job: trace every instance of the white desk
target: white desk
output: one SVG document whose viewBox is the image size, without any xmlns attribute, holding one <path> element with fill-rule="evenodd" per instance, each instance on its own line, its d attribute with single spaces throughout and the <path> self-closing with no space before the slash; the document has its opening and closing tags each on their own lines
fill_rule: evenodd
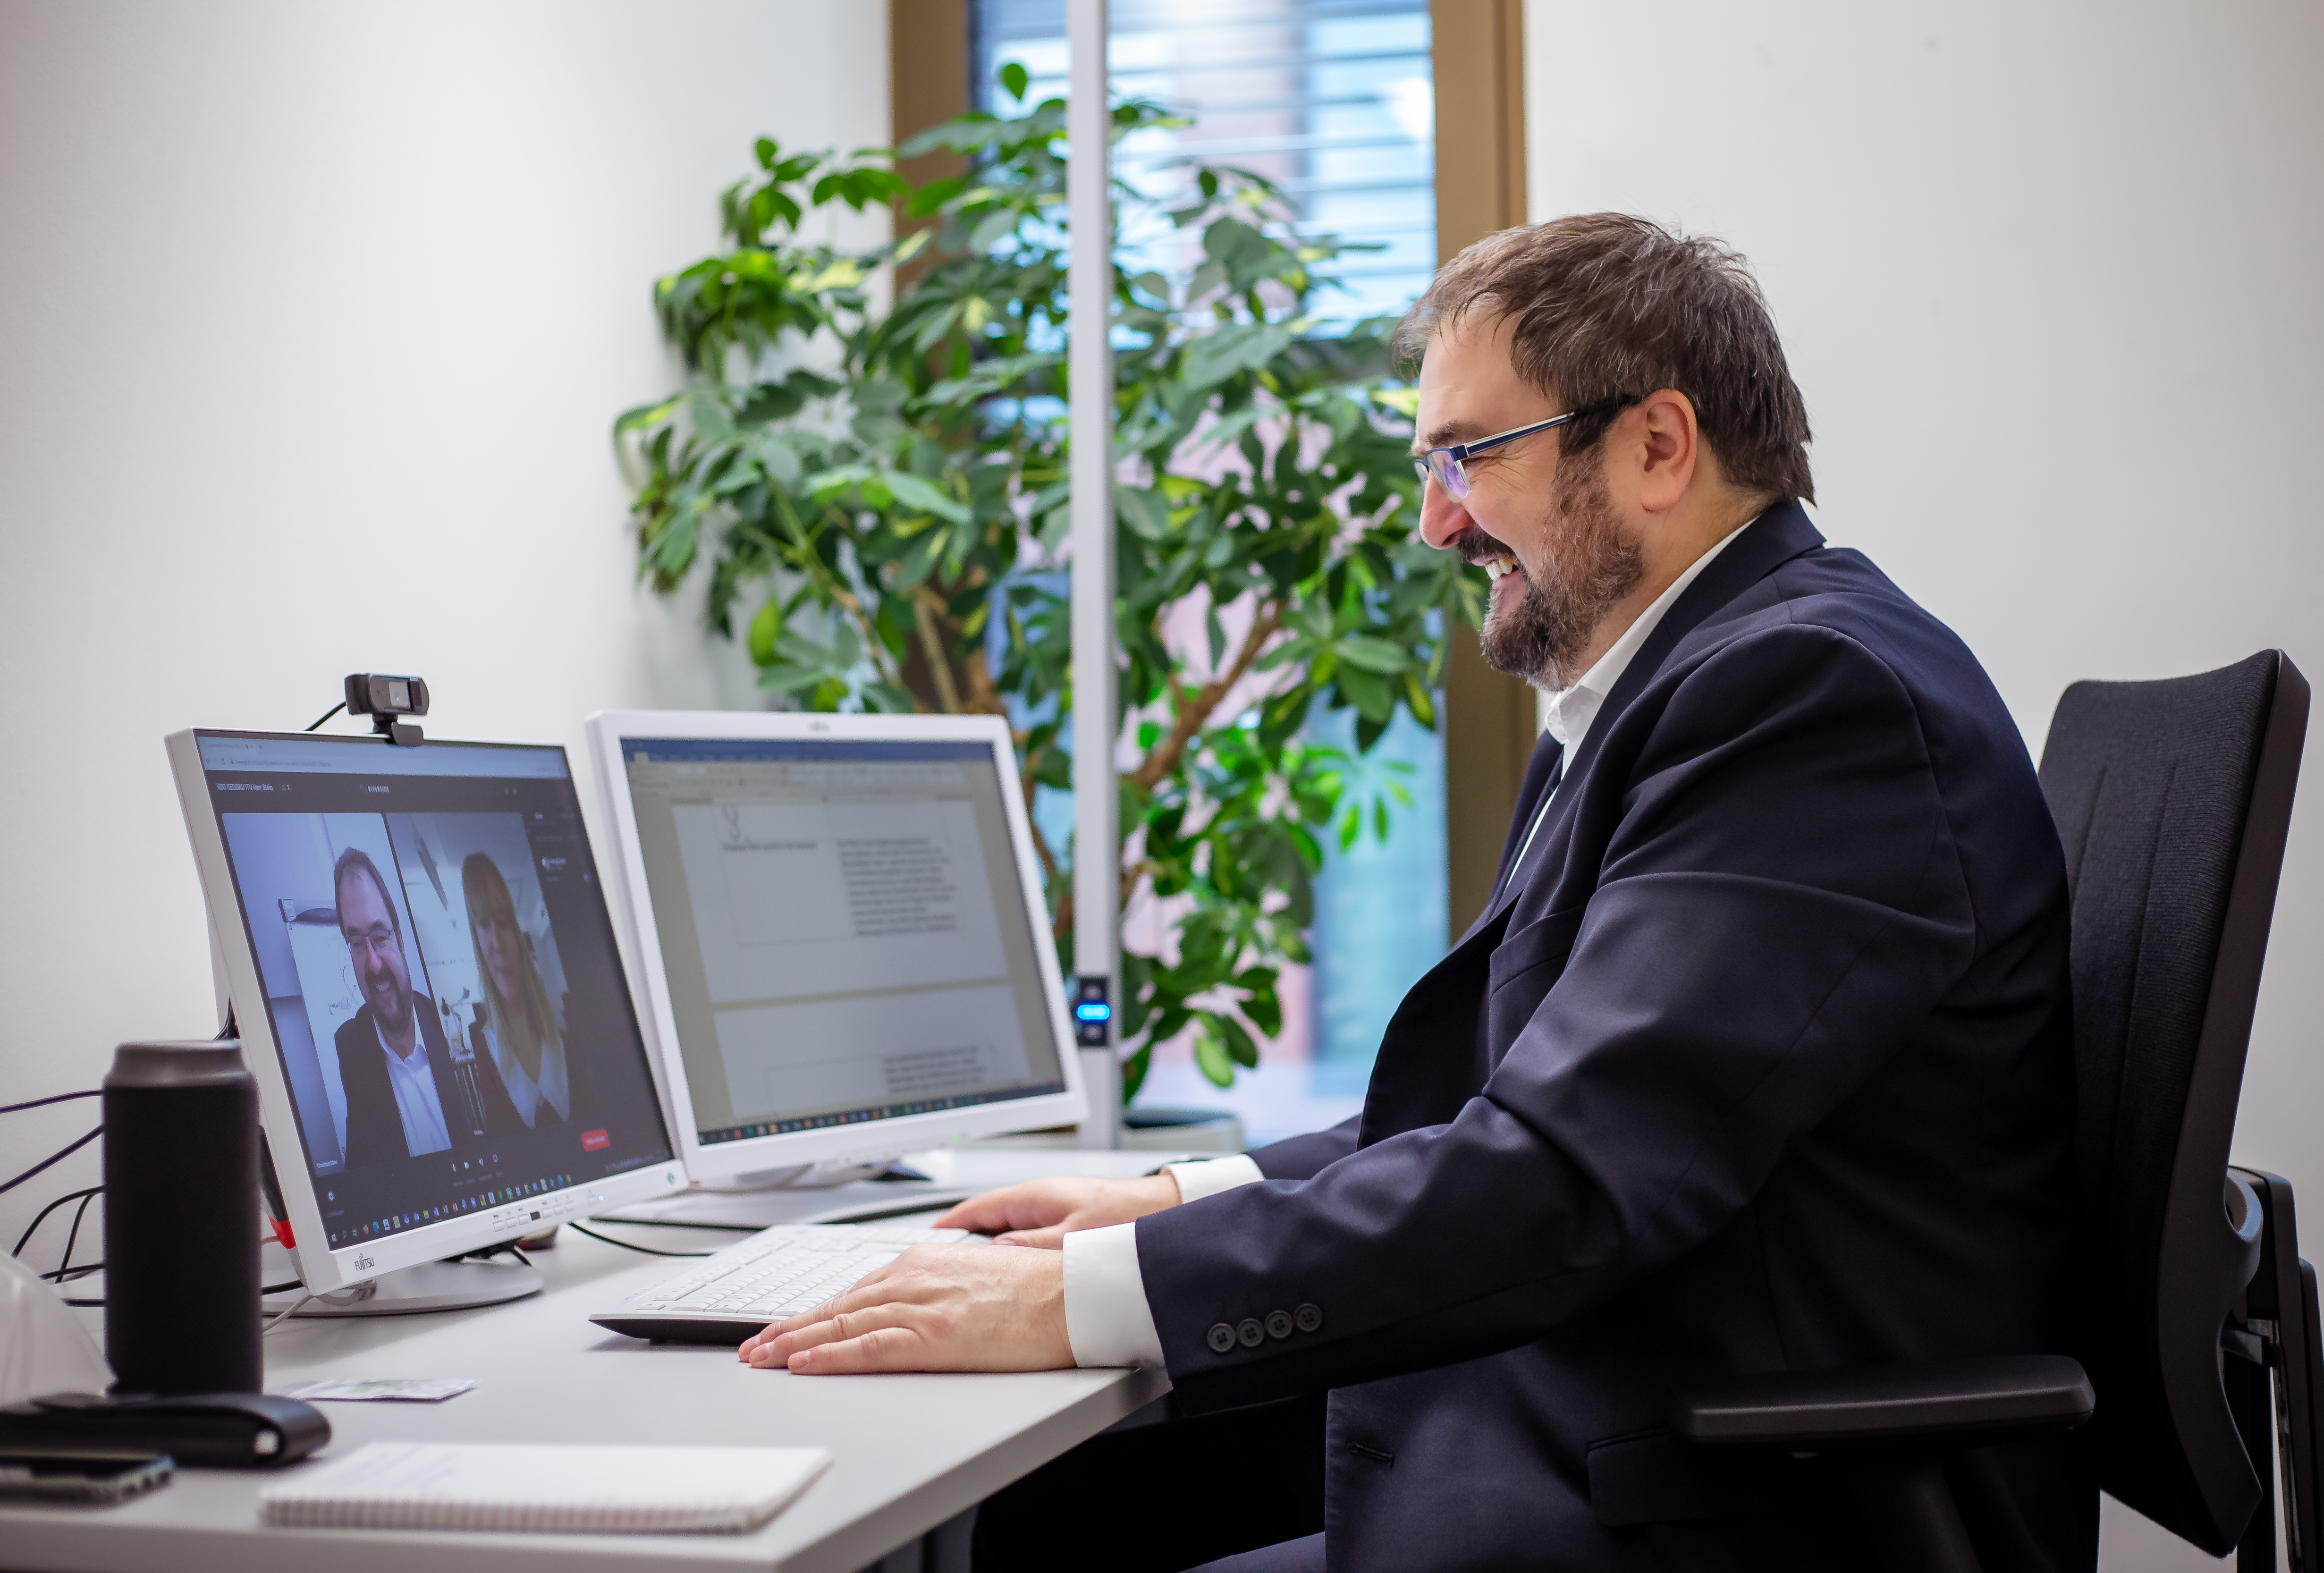
<svg viewBox="0 0 2324 1573">
<path fill-rule="evenodd" d="M 472 1311 L 372 1319 L 294 1319 L 267 1337 L 268 1386 L 327 1378 L 470 1376 L 479 1386 L 442 1404 L 327 1403 L 335 1455 L 373 1439 L 822 1445 L 835 1456 L 829 1471 L 753 1535 L 558 1535 L 297 1531 L 261 1527 L 255 1494 L 281 1471 L 181 1470 L 168 1487 L 114 1508 L 0 1508 L 0 1568 L 40 1573 L 694 1573 L 745 1568 L 801 1573 L 855 1573 L 1160 1395 L 1167 1385 L 1159 1373 L 1102 1370 L 993 1375 L 903 1375 L 812 1378 L 745 1368 L 729 1347 L 652 1346 L 604 1332 L 585 1318 L 682 1264 L 621 1250 L 562 1230 L 558 1246 L 533 1258 L 549 1282 L 541 1295 Z M 1157 1155 L 1020 1152 L 959 1155 L 942 1179 L 985 1185 L 1038 1171 L 1143 1172 Z M 699 1248 L 741 1236 L 632 1226 L 604 1227 L 662 1248 Z"/>
</svg>

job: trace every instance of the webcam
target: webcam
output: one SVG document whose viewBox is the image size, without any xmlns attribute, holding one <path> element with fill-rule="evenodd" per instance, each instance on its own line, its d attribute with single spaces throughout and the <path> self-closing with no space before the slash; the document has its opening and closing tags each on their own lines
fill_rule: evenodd
<svg viewBox="0 0 2324 1573">
<path fill-rule="evenodd" d="M 424 740 L 422 730 L 400 717 L 425 716 L 429 710 L 429 691 L 426 682 L 418 677 L 364 673 L 348 675 L 345 680 L 345 707 L 349 715 L 370 715 L 374 730 L 394 745 L 417 745 Z"/>
</svg>

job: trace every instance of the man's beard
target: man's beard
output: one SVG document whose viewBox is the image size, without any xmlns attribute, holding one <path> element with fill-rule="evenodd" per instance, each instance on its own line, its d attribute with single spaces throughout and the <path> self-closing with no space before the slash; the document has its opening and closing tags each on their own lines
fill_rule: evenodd
<svg viewBox="0 0 2324 1573">
<path fill-rule="evenodd" d="M 391 991 L 391 1002 L 383 1009 L 374 997 L 371 1001 L 374 1011 L 388 1032 L 400 1034 L 410 1028 L 414 1018 L 412 993 L 408 985 L 396 979 L 391 972 L 388 977 L 388 986 Z M 370 997 L 375 991 L 366 985 L 366 998 Z"/>
<path fill-rule="evenodd" d="M 1569 687 L 1582 676 L 1579 662 L 1604 615 L 1644 578 L 1640 544 L 1619 527 L 1596 455 L 1584 468 L 1573 459 L 1561 459 L 1552 486 L 1551 542 L 1545 578 L 1526 573 L 1523 592 L 1513 604 L 1499 601 L 1489 613 L 1480 639 L 1483 657 L 1495 668 L 1552 691 Z"/>
</svg>

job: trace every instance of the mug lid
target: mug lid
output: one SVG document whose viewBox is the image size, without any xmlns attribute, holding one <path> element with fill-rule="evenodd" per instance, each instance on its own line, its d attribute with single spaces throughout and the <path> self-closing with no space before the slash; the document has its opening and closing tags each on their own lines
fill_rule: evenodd
<svg viewBox="0 0 2324 1573">
<path fill-rule="evenodd" d="M 238 1040 L 206 1040 L 125 1043 L 117 1047 L 113 1067 L 102 1084 L 106 1088 L 226 1084 L 250 1079 Z"/>
</svg>

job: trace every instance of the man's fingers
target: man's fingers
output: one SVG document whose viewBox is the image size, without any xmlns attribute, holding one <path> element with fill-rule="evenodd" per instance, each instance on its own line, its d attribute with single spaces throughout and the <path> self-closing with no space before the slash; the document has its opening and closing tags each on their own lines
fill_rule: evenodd
<svg viewBox="0 0 2324 1573">
<path fill-rule="evenodd" d="M 962 1228 L 975 1232 L 987 1232 L 991 1226 L 991 1215 L 984 1204 L 985 1198 L 978 1196 L 956 1205 L 935 1219 L 931 1226 L 941 1228 Z"/>
<path fill-rule="evenodd" d="M 1043 1228 L 1013 1230 L 997 1236 L 994 1243 L 998 1245 L 1008 1245 L 1050 1249 L 1061 1249 L 1063 1238 L 1067 1231 L 1067 1224 L 1060 1224 Z"/>
<path fill-rule="evenodd" d="M 787 1335 L 799 1328 L 825 1321 L 836 1315 L 890 1301 L 895 1297 L 888 1285 L 866 1282 L 803 1312 L 775 1324 L 758 1337 L 771 1343 L 773 1337 Z"/>
<path fill-rule="evenodd" d="M 926 1274 L 916 1270 L 909 1252 L 872 1271 L 847 1290 L 807 1310 L 774 1325 L 759 1337 L 763 1338 L 826 1319 L 836 1314 L 890 1301 L 916 1300 L 927 1293 Z"/>
<path fill-rule="evenodd" d="M 1008 1191 L 985 1192 L 959 1203 L 938 1217 L 931 1226 L 941 1228 L 962 1228 L 982 1233 L 1007 1226 L 1009 1219 Z"/>
<path fill-rule="evenodd" d="M 872 1328 L 857 1337 L 821 1344 L 789 1355 L 787 1369 L 799 1374 L 840 1374 L 894 1371 L 915 1371 L 930 1369 L 927 1345 L 916 1330 L 900 1325 Z"/>
<path fill-rule="evenodd" d="M 750 1357 L 751 1364 L 762 1367 L 780 1366 L 802 1349 L 856 1339 L 881 1329 L 917 1322 L 918 1308 L 890 1302 L 838 1312 L 790 1328 L 760 1343 Z"/>
<path fill-rule="evenodd" d="M 1005 1226 L 1012 1223 L 1035 1221 L 1023 1216 L 1041 1209 L 1045 1187 L 1037 1181 L 1001 1188 L 968 1198 L 942 1216 L 933 1226 L 974 1228 Z"/>
<path fill-rule="evenodd" d="M 1001 1230 L 1040 1228 L 1057 1224 L 1085 1205 L 1090 1183 L 1051 1180 L 1028 1182 L 988 1192 L 963 1202 L 936 1220 L 935 1227 L 964 1227 L 982 1234 Z"/>
<path fill-rule="evenodd" d="M 752 1366 L 816 1374 L 876 1371 L 1047 1369 L 1072 1363 L 1062 1311 L 1058 1253 L 1031 1246 L 1008 1250 L 920 1247 L 899 1260 L 888 1277 L 853 1289 L 814 1311 L 764 1330 L 747 1341 L 743 1356 Z"/>
</svg>

